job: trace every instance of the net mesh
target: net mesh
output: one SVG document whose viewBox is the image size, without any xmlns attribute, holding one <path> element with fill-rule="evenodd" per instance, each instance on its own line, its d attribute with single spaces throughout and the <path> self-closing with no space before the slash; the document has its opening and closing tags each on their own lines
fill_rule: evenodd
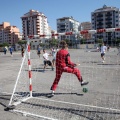
<svg viewBox="0 0 120 120">
<path fill-rule="evenodd" d="M 117 48 L 111 48 L 109 52 L 107 52 L 105 57 L 105 61 L 103 64 L 100 56 L 100 52 L 96 52 L 96 49 L 68 49 L 71 57 L 71 61 L 73 61 L 76 63 L 80 63 L 80 66 L 77 66 L 81 72 L 84 81 L 89 81 L 89 84 L 84 88 L 87 88 L 89 92 L 85 93 L 82 91 L 83 87 L 81 87 L 80 83 L 77 78 L 74 74 L 67 73 L 63 73 L 60 79 L 57 89 L 56 89 L 54 97 L 51 97 L 51 93 L 50 89 L 55 77 L 55 73 L 56 69 L 52 72 L 51 66 L 47 66 L 44 72 L 43 70 L 44 66 L 43 61 L 44 61 L 43 56 L 43 52 L 41 53 L 40 58 L 37 55 L 36 49 L 31 51 L 31 55 L 32 75 L 33 97 L 29 97 L 29 84 L 28 69 L 27 56 L 25 57 L 21 72 L 13 97 L 12 103 L 17 101 L 21 101 L 21 103 L 17 105 L 14 111 L 20 112 L 24 114 L 39 117 L 43 119 L 49 119 L 54 120 L 52 119 L 67 120 L 85 120 L 89 119 L 94 120 L 115 120 L 120 119 L 120 81 L 119 83 L 120 77 L 120 55 L 117 55 L 118 51 Z M 49 48 L 45 52 L 50 53 L 51 52 Z M 25 101 L 22 101 L 24 98 L 30 98 Z M 52 56 L 48 58 L 51 60 L 54 58 Z"/>
</svg>

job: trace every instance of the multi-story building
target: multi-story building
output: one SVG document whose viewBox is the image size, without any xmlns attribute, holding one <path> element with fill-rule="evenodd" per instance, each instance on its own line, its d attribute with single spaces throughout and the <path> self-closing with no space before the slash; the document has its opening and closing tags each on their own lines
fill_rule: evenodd
<svg viewBox="0 0 120 120">
<path fill-rule="evenodd" d="M 47 18 L 44 14 L 38 11 L 32 10 L 29 11 L 29 12 L 25 14 L 21 17 L 22 21 L 22 24 L 23 36 L 25 40 L 27 36 L 32 35 L 39 35 L 41 34 L 48 35 L 50 30 L 49 29 Z M 50 36 L 47 36 L 48 39 Z"/>
<path fill-rule="evenodd" d="M 0 43 L 8 43 L 10 45 L 16 45 L 14 44 L 18 42 L 20 33 L 18 28 L 15 26 L 11 26 L 9 22 L 2 22 L 4 23 L 0 24 Z"/>
<path fill-rule="evenodd" d="M 97 9 L 93 12 L 91 13 L 92 29 L 93 29 L 97 30 L 95 29 L 111 28 L 119 28 L 120 26 L 120 9 L 115 7 L 109 7 L 105 5 L 101 8 Z M 95 40 L 99 39 L 103 39 L 101 40 L 108 42 L 106 43 L 111 44 L 116 40 L 114 39 L 120 38 L 120 32 L 116 32 L 118 31 L 114 32 L 102 33 L 100 33 L 93 36 L 95 39 Z"/>
<path fill-rule="evenodd" d="M 91 22 L 82 22 L 80 25 L 81 30 L 91 30 Z M 92 36 L 90 33 L 86 33 L 88 34 L 83 34 L 82 37 L 83 39 L 90 40 Z"/>
<path fill-rule="evenodd" d="M 57 34 L 57 31 L 53 30 L 51 30 L 51 34 Z M 58 36 L 52 36 L 53 39 L 58 39 Z"/>
<path fill-rule="evenodd" d="M 72 17 L 65 17 L 57 19 L 57 32 L 60 33 L 68 32 L 72 31 L 77 33 L 78 32 L 80 23 L 77 21 Z M 57 38 L 60 40 L 66 39 L 70 40 L 74 41 L 72 40 L 77 40 L 77 35 L 73 34 L 75 35 L 62 35 Z"/>
</svg>

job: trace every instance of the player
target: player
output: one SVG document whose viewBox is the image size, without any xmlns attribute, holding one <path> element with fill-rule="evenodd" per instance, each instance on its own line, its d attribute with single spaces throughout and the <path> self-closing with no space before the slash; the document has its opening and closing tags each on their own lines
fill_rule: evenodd
<svg viewBox="0 0 120 120">
<path fill-rule="evenodd" d="M 51 50 L 52 54 L 51 52 L 53 58 L 52 61 L 53 66 L 55 66 L 56 56 L 56 52 L 57 52 L 54 48 L 54 46 Z"/>
<path fill-rule="evenodd" d="M 24 47 L 22 45 L 21 50 L 22 59 L 24 56 Z"/>
<path fill-rule="evenodd" d="M 11 53 L 13 53 L 13 49 L 11 45 L 9 49 L 11 57 L 14 55 Z"/>
<path fill-rule="evenodd" d="M 71 73 L 76 75 L 81 84 L 81 86 L 86 85 L 89 83 L 87 82 L 83 82 L 83 80 L 79 69 L 75 67 L 79 64 L 77 64 L 73 63 L 70 58 L 70 54 L 68 52 L 68 47 L 65 41 L 61 41 L 60 46 L 61 44 L 62 49 L 57 52 L 56 59 L 56 76 L 54 81 L 51 87 L 52 93 L 53 96 L 56 89 L 60 79 L 63 72 Z"/>
<path fill-rule="evenodd" d="M 105 61 L 105 55 L 107 48 L 104 44 L 104 42 L 101 47 L 101 51 L 100 49 L 101 52 L 101 56 L 103 64 Z"/>
<path fill-rule="evenodd" d="M 37 55 L 39 56 L 40 59 L 40 57 L 41 52 L 40 45 L 38 45 L 37 51 Z"/>
<path fill-rule="evenodd" d="M 4 49 L 4 53 L 6 56 L 7 49 L 5 46 L 4 48 L 3 51 Z"/>
<path fill-rule="evenodd" d="M 43 53 L 44 63 L 44 68 L 43 73 L 45 70 L 45 69 L 47 66 L 48 65 L 52 67 L 52 70 L 54 70 L 52 62 L 49 60 L 49 56 L 51 56 L 51 54 L 48 54 L 45 49 L 43 49 Z"/>
</svg>

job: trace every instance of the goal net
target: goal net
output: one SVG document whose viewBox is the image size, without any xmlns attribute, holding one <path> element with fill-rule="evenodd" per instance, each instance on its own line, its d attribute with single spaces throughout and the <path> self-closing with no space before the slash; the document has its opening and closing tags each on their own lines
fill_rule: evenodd
<svg viewBox="0 0 120 120">
<path fill-rule="evenodd" d="M 29 41 L 21 65 L 16 82 L 14 87 L 9 106 L 13 105 L 17 106 L 12 111 L 21 113 L 26 116 L 33 116 L 37 118 L 52 120 L 91 120 L 115 120 L 120 119 L 120 55 L 117 55 L 118 51 L 116 46 L 107 51 L 105 57 L 105 61 L 106 62 L 102 63 L 101 54 L 96 48 L 91 48 L 89 44 L 87 48 L 85 47 L 82 49 L 72 49 L 74 48 L 68 50 L 70 54 L 71 60 L 75 63 L 81 63 L 77 67 L 80 71 L 84 81 L 89 81 L 89 84 L 87 86 L 81 87 L 81 85 L 77 78 L 74 74 L 66 73 L 68 72 L 63 72 L 58 85 L 55 91 L 55 94 L 52 98 L 50 89 L 55 78 L 56 72 L 55 68 L 53 72 L 49 64 L 44 71 L 44 65 L 43 52 L 41 49 L 40 59 L 37 54 L 36 50 L 30 50 L 29 45 Z M 88 93 L 83 92 L 83 88 L 88 88 Z M 50 49 L 46 49 L 47 54 L 51 52 Z M 50 55 L 49 59 L 51 60 L 54 58 Z"/>
</svg>

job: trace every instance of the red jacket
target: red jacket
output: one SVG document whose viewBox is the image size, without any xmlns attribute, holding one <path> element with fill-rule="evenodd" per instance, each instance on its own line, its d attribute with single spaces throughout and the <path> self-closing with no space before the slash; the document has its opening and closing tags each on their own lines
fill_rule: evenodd
<svg viewBox="0 0 120 120">
<path fill-rule="evenodd" d="M 56 70 L 58 68 L 59 69 L 63 69 L 65 67 L 71 67 L 71 68 L 75 67 L 76 63 L 75 65 L 72 61 L 71 63 L 70 56 L 70 55 L 67 50 L 63 49 L 62 49 L 58 51 L 56 57 Z"/>
</svg>

